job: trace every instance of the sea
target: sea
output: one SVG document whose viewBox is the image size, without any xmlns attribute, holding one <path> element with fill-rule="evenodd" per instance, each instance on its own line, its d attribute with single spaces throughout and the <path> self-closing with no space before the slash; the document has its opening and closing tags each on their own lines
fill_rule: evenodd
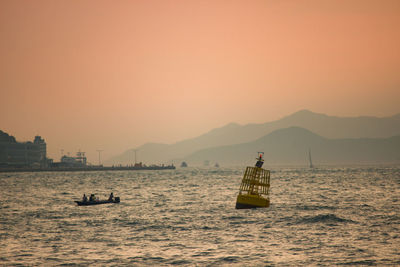
<svg viewBox="0 0 400 267">
<path fill-rule="evenodd" d="M 236 210 L 235 205 L 239 187 L 244 171 L 244 167 L 224 168 L 185 168 L 173 170 L 153 171 L 46 172 L 26 173 L 0 173 L 0 266 L 85 266 L 91 264 L 99 266 L 338 266 L 400 266 L 400 166 L 327 166 L 310 169 L 301 167 L 271 167 L 270 208 Z M 111 192 L 122 199 L 120 203 L 91 206 L 77 206 L 74 200 L 80 200 L 84 194 L 94 193 L 101 199 L 106 199 Z"/>
</svg>

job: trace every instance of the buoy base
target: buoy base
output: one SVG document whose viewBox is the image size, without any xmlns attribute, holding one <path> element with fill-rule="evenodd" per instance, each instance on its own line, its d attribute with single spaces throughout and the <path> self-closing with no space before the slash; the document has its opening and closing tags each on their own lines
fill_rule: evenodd
<svg viewBox="0 0 400 267">
<path fill-rule="evenodd" d="M 236 209 L 241 209 L 260 208 L 264 208 L 269 207 L 270 202 L 269 199 L 264 198 L 258 195 L 238 195 L 236 205 Z"/>
</svg>

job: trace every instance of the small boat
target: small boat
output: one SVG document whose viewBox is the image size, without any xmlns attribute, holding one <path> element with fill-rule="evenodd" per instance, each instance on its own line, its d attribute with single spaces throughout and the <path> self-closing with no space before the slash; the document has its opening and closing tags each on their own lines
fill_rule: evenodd
<svg viewBox="0 0 400 267">
<path fill-rule="evenodd" d="M 240 187 L 238 197 L 237 195 L 236 209 L 243 209 L 254 208 L 269 207 L 270 203 L 269 195 L 270 181 L 270 171 L 262 168 L 264 161 L 262 157 L 264 152 L 259 152 L 259 156 L 257 159 L 257 164 L 253 167 L 247 167 L 243 178 Z"/>
<path fill-rule="evenodd" d="M 81 201 L 73 201 L 79 206 L 100 205 L 99 204 L 117 203 L 120 203 L 120 197 L 116 197 L 111 200 L 103 200 Z"/>
</svg>

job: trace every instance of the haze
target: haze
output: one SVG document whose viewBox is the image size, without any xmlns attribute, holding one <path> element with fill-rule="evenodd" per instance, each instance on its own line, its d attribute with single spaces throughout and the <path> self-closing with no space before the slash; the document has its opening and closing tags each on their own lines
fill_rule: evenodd
<svg viewBox="0 0 400 267">
<path fill-rule="evenodd" d="M 97 149 L 103 149 L 104 159 L 148 142 L 172 143 L 198 135 L 231 122 L 245 123 L 259 123 L 275 120 L 301 109 L 339 116 L 357 116 L 361 115 L 388 116 L 399 112 L 400 86 L 400 1 L 353 1 L 103 1 L 10 1 L 2 0 L 0 6 L 0 128 L 22 141 L 32 140 L 35 134 L 46 139 L 49 157 L 59 160 L 61 148 L 66 152 L 86 151 L 90 162 L 97 163 Z"/>
</svg>

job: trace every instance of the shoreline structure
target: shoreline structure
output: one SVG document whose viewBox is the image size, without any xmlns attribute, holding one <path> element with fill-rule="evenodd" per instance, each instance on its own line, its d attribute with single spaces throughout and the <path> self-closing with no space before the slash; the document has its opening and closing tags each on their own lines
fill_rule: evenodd
<svg viewBox="0 0 400 267">
<path fill-rule="evenodd" d="M 161 165 L 162 166 L 156 165 L 151 165 L 149 166 L 115 166 L 109 167 L 95 166 L 89 167 L 91 166 L 81 167 L 67 167 L 33 168 L 0 168 L 0 172 L 66 172 L 87 171 L 110 171 L 133 170 L 173 170 L 177 168 L 173 165 L 165 165 L 167 166 Z"/>
</svg>

